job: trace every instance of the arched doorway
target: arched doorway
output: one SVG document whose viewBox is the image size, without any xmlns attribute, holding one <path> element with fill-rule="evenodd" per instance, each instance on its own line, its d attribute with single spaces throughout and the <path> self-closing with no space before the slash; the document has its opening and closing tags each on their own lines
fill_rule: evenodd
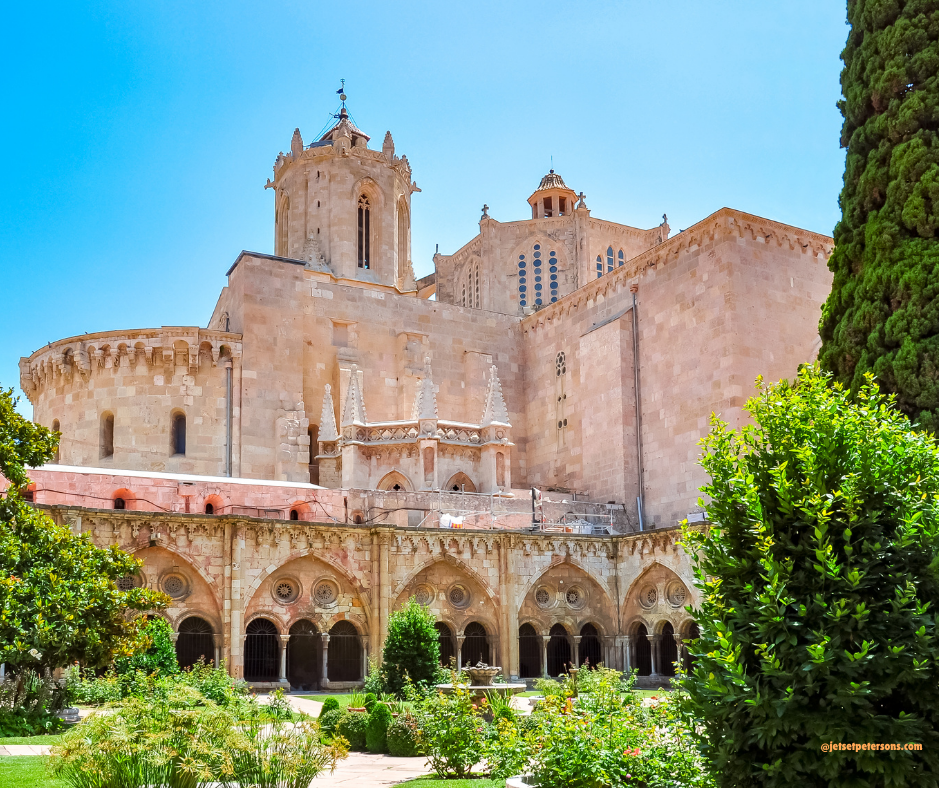
<svg viewBox="0 0 939 788">
<path fill-rule="evenodd" d="M 662 675 L 669 676 L 675 676 L 675 664 L 678 660 L 677 647 L 673 625 L 669 622 L 666 622 L 661 631 L 659 641 L 659 654 L 661 663 L 659 670 Z"/>
<path fill-rule="evenodd" d="M 362 648 L 358 632 L 353 624 L 347 621 L 339 621 L 330 629 L 329 636 L 327 673 L 329 682 L 341 682 L 358 681 L 362 679 Z"/>
<path fill-rule="evenodd" d="M 647 636 L 647 628 L 642 624 L 638 624 L 631 639 L 634 644 L 634 660 L 633 667 L 639 676 L 647 676 L 651 675 L 651 645 Z"/>
<path fill-rule="evenodd" d="M 583 626 L 580 633 L 581 639 L 578 648 L 578 657 L 581 668 L 586 667 L 590 669 L 596 668 L 602 661 L 602 652 L 599 632 L 593 624 L 588 623 Z"/>
<path fill-rule="evenodd" d="M 197 616 L 188 617 L 179 625 L 177 638 L 175 646 L 178 664 L 181 669 L 189 669 L 201 659 L 207 664 L 215 664 L 215 649 L 212 628 L 208 622 Z"/>
<path fill-rule="evenodd" d="M 444 667 L 449 668 L 451 664 L 451 660 L 455 657 L 455 650 L 453 633 L 449 625 L 444 622 L 436 622 L 435 626 L 438 633 L 438 638 L 440 657 L 440 664 Z"/>
<path fill-rule="evenodd" d="M 464 628 L 464 640 L 461 651 L 461 667 L 473 666 L 480 662 L 489 664 L 489 645 L 485 628 L 478 622 L 472 622 Z"/>
<path fill-rule="evenodd" d="M 519 629 L 519 678 L 536 678 L 541 676 L 542 667 L 541 652 L 541 638 L 531 624 L 525 623 Z"/>
<path fill-rule="evenodd" d="M 261 618 L 251 621 L 246 628 L 244 659 L 244 675 L 246 681 L 277 681 L 279 677 L 279 637 L 277 628 L 271 621 Z"/>
<path fill-rule="evenodd" d="M 693 622 L 688 625 L 687 630 L 683 638 L 682 651 L 682 659 L 685 672 L 689 674 L 693 672 L 696 658 L 689 653 L 687 641 L 696 639 L 700 637 L 699 629 L 697 624 Z"/>
<path fill-rule="evenodd" d="M 309 690 L 318 689 L 321 676 L 322 638 L 316 626 L 306 619 L 295 622 L 290 628 L 287 649 L 287 677 L 292 689 Z"/>
<path fill-rule="evenodd" d="M 572 661 L 571 649 L 567 630 L 560 624 L 555 624 L 550 631 L 550 638 L 547 644 L 547 669 L 549 677 L 556 677 L 566 672 Z"/>
</svg>

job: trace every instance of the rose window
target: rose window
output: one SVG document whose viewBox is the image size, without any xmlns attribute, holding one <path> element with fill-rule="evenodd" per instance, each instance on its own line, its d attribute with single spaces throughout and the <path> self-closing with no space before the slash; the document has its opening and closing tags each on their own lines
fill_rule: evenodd
<svg viewBox="0 0 939 788">
<path fill-rule="evenodd" d="M 640 603 L 645 607 L 651 607 L 655 605 L 657 601 L 657 592 L 655 588 L 650 586 L 643 590 L 640 596 Z"/>
<path fill-rule="evenodd" d="M 116 582 L 117 590 L 124 592 L 129 591 L 136 587 L 136 579 L 133 575 L 119 578 Z"/>
<path fill-rule="evenodd" d="M 585 596 L 582 590 L 577 587 L 570 587 L 565 594 L 565 598 L 568 606 L 572 608 L 578 608 L 583 606 L 585 600 Z"/>
<path fill-rule="evenodd" d="M 290 579 L 280 579 L 274 585 L 273 590 L 275 599 L 280 602 L 287 603 L 294 601 L 298 595 L 298 589 L 296 584 Z"/>
<path fill-rule="evenodd" d="M 337 588 L 330 582 L 325 581 L 318 583 L 314 590 L 314 598 L 317 603 L 322 606 L 332 605 L 338 597 Z"/>
<path fill-rule="evenodd" d="M 465 588 L 461 586 L 456 586 L 450 589 L 448 597 L 451 604 L 456 607 L 463 607 L 469 603 L 469 595 Z"/>
<path fill-rule="evenodd" d="M 418 604 L 425 606 L 429 605 L 433 599 L 433 592 L 428 586 L 422 585 L 415 590 L 415 598 Z"/>
<path fill-rule="evenodd" d="M 172 574 L 165 577 L 162 583 L 162 590 L 168 595 L 173 598 L 178 598 L 186 594 L 186 584 L 185 579 L 181 576 L 176 574 Z"/>
<path fill-rule="evenodd" d="M 669 597 L 670 603 L 674 606 L 680 606 L 684 604 L 687 597 L 685 586 L 676 584 L 671 590 Z"/>
<path fill-rule="evenodd" d="M 535 602 L 541 607 L 546 607 L 550 604 L 551 596 L 547 588 L 541 587 L 536 590 L 535 595 Z"/>
</svg>

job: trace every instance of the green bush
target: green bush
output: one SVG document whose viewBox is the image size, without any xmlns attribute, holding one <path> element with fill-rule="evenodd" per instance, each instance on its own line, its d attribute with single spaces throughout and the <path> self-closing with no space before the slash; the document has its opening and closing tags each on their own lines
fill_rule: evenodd
<svg viewBox="0 0 939 788">
<path fill-rule="evenodd" d="M 375 694 L 370 692 L 365 694 L 364 698 L 363 705 L 366 710 L 366 712 L 371 713 L 374 707 L 377 702 L 377 698 Z"/>
<path fill-rule="evenodd" d="M 335 697 L 330 696 L 323 701 L 319 716 L 322 718 L 329 711 L 340 709 L 340 705 L 338 701 Z"/>
<path fill-rule="evenodd" d="M 320 715 L 319 720 L 320 729 L 325 733 L 331 736 L 335 734 L 338 724 L 345 714 L 345 710 L 337 707 L 328 710 Z"/>
<path fill-rule="evenodd" d="M 685 684 L 689 692 L 688 711 L 700 720 L 701 746 L 720 784 L 729 786 L 850 785 L 939 785 L 939 631 L 936 618 L 939 605 L 939 450 L 933 437 L 912 430 L 908 421 L 883 398 L 870 378 L 853 399 L 813 367 L 804 367 L 794 384 L 760 385 L 761 393 L 746 404 L 754 423 L 735 433 L 715 416 L 702 463 L 712 479 L 705 488 L 710 531 L 686 530 L 685 542 L 693 553 L 702 602 L 697 618 L 701 637 L 689 647 L 698 662 Z M 825 751 L 830 743 L 919 743 L 921 751 L 878 752 Z"/>
<path fill-rule="evenodd" d="M 336 733 L 347 740 L 350 749 L 357 751 L 364 751 L 366 742 L 366 733 L 368 722 L 368 716 L 363 712 L 353 712 L 345 711 L 341 717 L 336 728 Z"/>
<path fill-rule="evenodd" d="M 366 677 L 364 681 L 363 690 L 367 693 L 371 693 L 379 697 L 388 691 L 385 682 L 382 670 L 375 658 L 370 656 L 368 659 L 368 669 Z"/>
<path fill-rule="evenodd" d="M 387 741 L 387 731 L 393 719 L 392 714 L 388 706 L 383 703 L 375 703 L 371 712 L 368 717 L 368 722 L 366 732 L 366 745 L 369 752 L 376 753 L 383 753 L 388 752 Z"/>
<path fill-rule="evenodd" d="M 168 675 L 177 673 L 179 669 L 174 643 L 172 638 L 173 630 L 169 622 L 162 617 L 153 616 L 139 630 L 136 652 L 130 656 L 117 658 L 114 663 L 115 672 L 120 675 L 141 671 L 146 674 Z"/>
<path fill-rule="evenodd" d="M 419 725 L 417 720 L 411 713 L 402 713 L 393 719 L 386 732 L 386 739 L 388 751 L 392 756 L 407 757 L 414 757 L 421 754 L 419 743 Z"/>
<path fill-rule="evenodd" d="M 16 675 L 8 675 L 0 684 L 0 736 L 26 736 L 53 733 L 63 726 L 56 713 L 64 707 L 65 693 L 54 680 L 43 678 L 33 670 L 19 670 Z"/>
<path fill-rule="evenodd" d="M 435 681 L 439 668 L 439 643 L 435 616 L 412 598 L 399 610 L 392 613 L 388 622 L 388 632 L 383 646 L 382 671 L 388 691 L 397 694 L 402 693 L 407 675 L 416 685 L 431 686 Z"/>
<path fill-rule="evenodd" d="M 452 692 L 448 694 L 437 692 L 426 700 L 421 707 L 419 743 L 426 753 L 431 766 L 440 778 L 464 778 L 479 760 L 483 750 L 483 721 L 480 713 L 465 685 L 456 683 Z"/>
</svg>

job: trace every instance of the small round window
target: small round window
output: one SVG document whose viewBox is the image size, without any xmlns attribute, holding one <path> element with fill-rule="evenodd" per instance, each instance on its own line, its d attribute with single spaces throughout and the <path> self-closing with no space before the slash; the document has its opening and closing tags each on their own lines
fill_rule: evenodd
<svg viewBox="0 0 939 788">
<path fill-rule="evenodd" d="M 551 606 L 553 596 L 550 590 L 546 587 L 542 586 L 535 591 L 535 601 L 538 606 L 542 608 L 547 608 Z"/>
<path fill-rule="evenodd" d="M 448 594 L 448 598 L 450 602 L 454 607 L 461 608 L 466 607 L 470 601 L 470 596 L 468 591 L 462 586 L 458 585 L 451 588 Z"/>
<path fill-rule="evenodd" d="M 419 585 L 415 591 L 414 596 L 417 603 L 423 606 L 430 605 L 433 600 L 434 596 L 433 590 L 428 585 Z"/>
<path fill-rule="evenodd" d="M 336 602 L 338 595 L 338 590 L 333 582 L 327 581 L 321 581 L 315 587 L 313 595 L 317 604 L 321 606 L 329 606 Z"/>
<path fill-rule="evenodd" d="M 675 583 L 669 588 L 668 595 L 668 601 L 672 606 L 679 607 L 686 603 L 687 593 L 685 586 L 680 583 Z"/>
<path fill-rule="evenodd" d="M 299 595 L 299 584 L 291 578 L 279 578 L 273 583 L 272 592 L 275 600 L 283 604 L 288 604 L 296 600 Z"/>
<path fill-rule="evenodd" d="M 173 573 L 165 576 L 162 581 L 161 586 L 163 592 L 174 599 L 179 599 L 187 595 L 188 585 L 184 576 L 180 574 Z"/>
<path fill-rule="evenodd" d="M 640 592 L 639 599 L 641 605 L 646 608 L 651 608 L 657 603 L 657 592 L 655 587 L 651 586 L 647 586 Z"/>
<path fill-rule="evenodd" d="M 138 587 L 138 578 L 134 575 L 130 575 L 117 579 L 116 584 L 119 591 L 126 592 Z"/>
<path fill-rule="evenodd" d="M 585 595 L 582 589 L 578 587 L 571 587 L 566 590 L 565 597 L 568 607 L 575 609 L 583 607 L 585 600 Z"/>
</svg>

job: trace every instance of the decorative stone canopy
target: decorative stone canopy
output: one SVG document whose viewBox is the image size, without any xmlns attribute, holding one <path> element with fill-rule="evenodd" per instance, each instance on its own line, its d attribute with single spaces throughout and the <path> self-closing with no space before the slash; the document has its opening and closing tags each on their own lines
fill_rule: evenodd
<svg viewBox="0 0 939 788">
<path fill-rule="evenodd" d="M 563 180 L 563 178 L 552 169 L 542 179 L 536 191 L 540 191 L 548 189 L 569 189 Z"/>
<path fill-rule="evenodd" d="M 538 187 L 528 200 L 532 210 L 532 218 L 551 218 L 568 214 L 573 211 L 577 197 L 576 193 L 566 184 L 560 175 L 552 169 L 541 180 Z"/>
</svg>

